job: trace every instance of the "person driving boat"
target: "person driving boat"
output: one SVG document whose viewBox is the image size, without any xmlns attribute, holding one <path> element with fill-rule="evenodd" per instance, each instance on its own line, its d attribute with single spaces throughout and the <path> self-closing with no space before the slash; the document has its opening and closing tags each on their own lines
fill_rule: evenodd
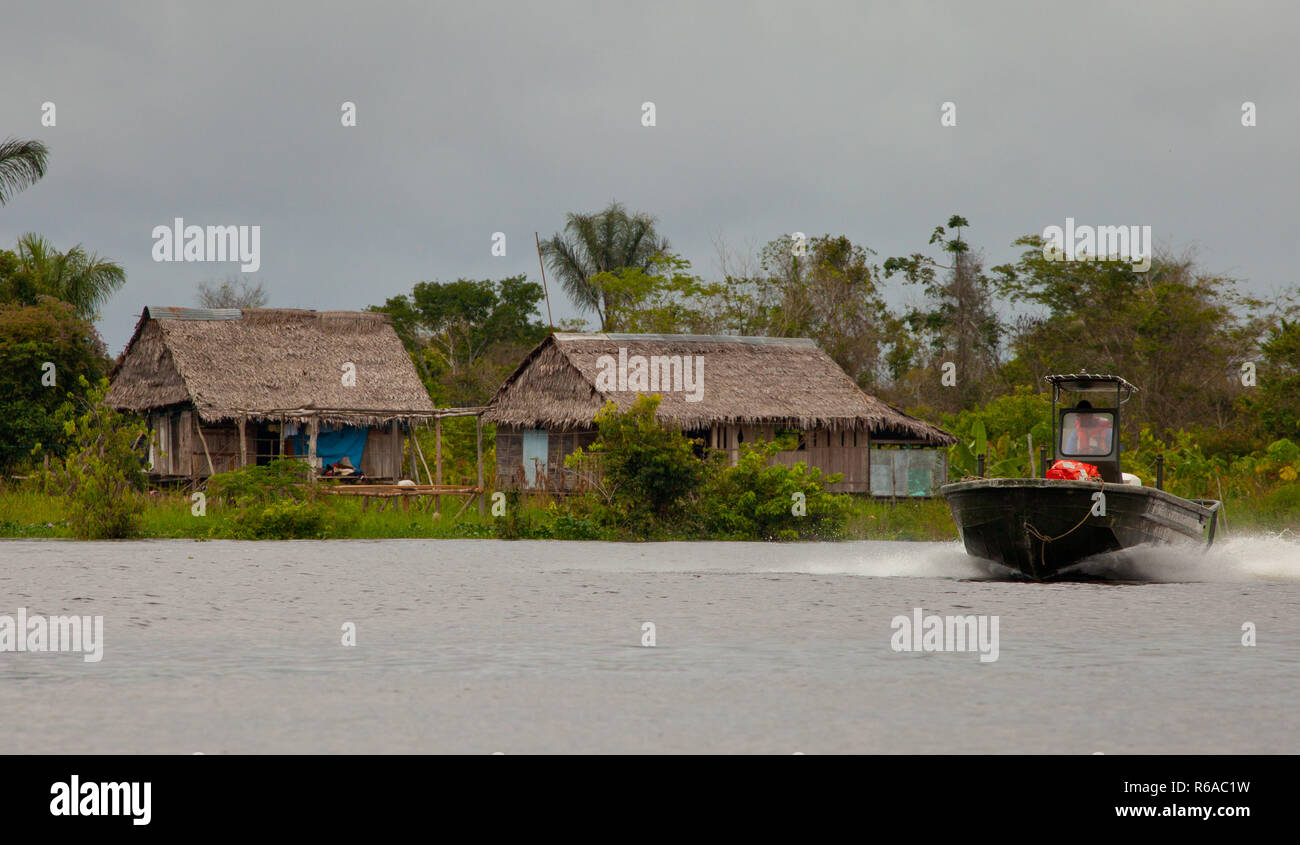
<svg viewBox="0 0 1300 845">
<path fill-rule="evenodd" d="M 1067 414 L 1067 421 L 1074 425 L 1066 429 L 1063 453 L 1068 455 L 1099 456 L 1110 454 L 1112 446 L 1113 422 L 1111 415 L 1107 413 L 1094 413 L 1090 402 L 1082 399 L 1071 414 Z"/>
</svg>

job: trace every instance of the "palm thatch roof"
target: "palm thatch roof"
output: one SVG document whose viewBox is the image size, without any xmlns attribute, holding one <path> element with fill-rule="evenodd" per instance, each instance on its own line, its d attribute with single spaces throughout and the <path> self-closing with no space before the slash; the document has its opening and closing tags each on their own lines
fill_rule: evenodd
<svg viewBox="0 0 1300 845">
<path fill-rule="evenodd" d="M 691 430 L 718 424 L 770 424 L 798 429 L 833 428 L 869 431 L 873 437 L 918 441 L 931 445 L 949 445 L 957 441 L 953 436 L 866 393 L 811 339 L 689 335 L 555 333 L 534 349 L 497 391 L 483 417 L 484 421 L 519 427 L 566 430 L 591 428 L 596 413 L 610 400 L 625 408 L 641 395 L 635 391 L 602 391 L 597 388 L 601 356 L 617 357 L 623 348 L 628 356 L 702 356 L 703 386 L 700 402 L 687 401 L 686 391 L 655 391 L 662 395 L 658 418 Z"/>
<path fill-rule="evenodd" d="M 435 409 L 387 315 L 373 312 L 327 311 L 288 309 L 191 309 L 146 307 L 131 339 L 114 368 L 106 403 L 119 409 L 142 413 L 172 407 L 193 406 L 204 421 L 213 423 L 246 415 L 250 420 L 318 417 L 321 421 L 371 425 L 432 415 Z M 355 386 L 343 384 L 346 363 L 355 366 Z"/>
</svg>

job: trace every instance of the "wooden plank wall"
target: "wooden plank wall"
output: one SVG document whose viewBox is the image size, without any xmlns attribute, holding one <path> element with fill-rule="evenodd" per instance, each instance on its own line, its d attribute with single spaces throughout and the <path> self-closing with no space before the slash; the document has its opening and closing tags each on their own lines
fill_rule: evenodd
<svg viewBox="0 0 1300 845">
<path fill-rule="evenodd" d="M 574 489 L 576 482 L 576 473 L 565 467 L 563 459 L 580 447 L 590 445 L 596 438 L 596 432 L 548 431 L 547 444 L 547 464 L 544 470 L 545 478 L 539 481 L 539 488 L 566 490 Z M 523 488 L 525 476 L 522 463 L 522 453 L 523 429 L 498 425 L 496 435 L 496 475 L 498 488 L 507 489 Z"/>
<path fill-rule="evenodd" d="M 376 428 L 369 429 L 359 471 L 368 478 L 396 480 L 402 479 L 403 442 L 400 435 L 394 436 L 395 422 L 386 429 Z"/>
<path fill-rule="evenodd" d="M 496 475 L 498 486 L 507 489 L 513 489 L 521 485 L 522 473 L 522 434 L 520 428 L 498 425 L 496 429 Z"/>
<path fill-rule="evenodd" d="M 566 490 L 576 487 L 576 472 L 565 466 L 564 459 L 580 447 L 589 445 L 596 440 L 596 432 L 548 432 L 548 458 L 547 463 L 548 485 Z"/>
<path fill-rule="evenodd" d="M 774 459 L 779 463 L 790 465 L 802 460 L 821 469 L 824 475 L 842 473 L 843 477 L 840 483 L 825 485 L 828 492 L 845 493 L 864 493 L 869 491 L 868 461 L 869 457 L 869 435 L 864 431 L 820 429 L 805 433 L 805 450 L 778 452 Z"/>
<path fill-rule="evenodd" d="M 828 492 L 864 493 L 869 491 L 869 436 L 867 431 L 816 429 L 804 433 L 804 449 L 780 451 L 772 458 L 775 463 L 787 466 L 800 462 L 820 468 L 824 475 L 843 473 L 842 482 L 826 485 Z M 732 464 L 738 460 L 740 444 L 775 438 L 775 426 L 717 426 L 713 436 L 719 447 L 728 450 Z"/>
<path fill-rule="evenodd" d="M 201 423 L 201 432 L 207 444 L 208 454 L 204 452 L 203 443 L 196 434 L 194 441 L 196 450 L 193 459 L 198 469 L 198 474 L 202 477 L 206 477 L 210 474 L 208 466 L 208 455 L 210 454 L 213 467 L 217 473 L 232 471 L 239 468 L 240 456 L 238 430 L 236 425 L 213 426 Z"/>
</svg>

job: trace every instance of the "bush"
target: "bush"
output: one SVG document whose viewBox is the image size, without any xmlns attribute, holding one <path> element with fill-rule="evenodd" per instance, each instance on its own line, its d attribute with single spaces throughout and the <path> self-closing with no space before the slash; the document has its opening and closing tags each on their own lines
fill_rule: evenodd
<svg viewBox="0 0 1300 845">
<path fill-rule="evenodd" d="M 146 432 L 139 422 L 101 404 L 108 387 L 106 378 L 93 388 L 83 376 L 79 380 L 84 399 L 68 394 L 69 401 L 62 406 L 55 417 L 64 435 L 67 451 L 66 458 L 55 460 L 42 480 L 47 490 L 57 491 L 67 499 L 72 533 L 80 539 L 116 539 L 136 536 L 140 532 L 144 503 L 141 495 L 146 479 L 135 445 Z"/>
<path fill-rule="evenodd" d="M 850 496 L 826 493 L 824 484 L 838 482 L 843 477 L 837 473 L 824 479 L 820 469 L 800 462 L 790 466 L 768 463 L 781 446 L 777 442 L 743 446 L 736 466 L 720 466 L 710 474 L 699 496 L 698 509 L 704 529 L 710 533 L 734 539 L 763 540 L 833 539 L 844 535 L 851 509 Z"/>
<path fill-rule="evenodd" d="M 534 510 L 525 506 L 519 490 L 511 490 L 505 492 L 505 514 L 495 521 L 496 535 L 498 539 L 514 540 L 523 539 L 545 539 L 551 536 L 550 526 L 544 521 L 536 520 Z"/>
<path fill-rule="evenodd" d="M 550 533 L 553 538 L 564 540 L 599 540 L 605 536 L 597 519 L 592 516 L 570 510 L 562 510 L 553 505 L 554 516 L 550 528 Z M 572 502 L 571 506 L 580 506 L 578 502 Z"/>
<path fill-rule="evenodd" d="M 311 502 L 289 499 L 265 504 L 250 504 L 240 508 L 231 521 L 231 534 L 238 539 L 274 539 L 323 538 L 327 536 L 332 525 L 331 515 L 320 505 Z"/>
<path fill-rule="evenodd" d="M 264 466 L 252 466 L 211 476 L 207 483 L 208 493 L 215 501 L 242 507 L 287 498 L 298 500 L 308 497 L 306 483 L 309 477 L 307 464 L 295 458 L 277 457 Z"/>
<path fill-rule="evenodd" d="M 985 471 L 988 476 L 1026 477 L 1030 475 L 1031 457 L 1029 453 L 1027 435 L 1031 435 L 1036 449 L 1041 446 L 1051 447 L 1051 407 L 1049 398 L 1022 385 L 1014 393 L 993 399 L 977 410 L 967 410 L 944 417 L 944 427 L 958 437 L 959 442 L 950 449 L 949 456 L 951 477 L 958 478 L 976 474 L 978 454 L 986 455 Z"/>
<path fill-rule="evenodd" d="M 655 417 L 661 398 L 657 395 L 643 395 L 629 408 L 621 411 L 612 401 L 597 415 L 598 437 L 588 450 L 580 449 L 566 458 L 566 466 L 577 468 L 588 454 L 599 456 L 602 476 L 598 491 L 599 501 L 589 503 L 592 518 L 603 526 L 629 532 L 638 537 L 651 537 L 663 533 L 672 509 L 696 491 L 704 478 L 705 464 L 695 453 L 695 443 L 676 429 L 662 427 Z"/>
<path fill-rule="evenodd" d="M 336 534 L 351 524 L 351 519 L 339 517 L 336 509 L 330 509 L 315 500 L 316 487 L 308 483 L 307 465 L 299 459 L 279 457 L 262 466 L 254 466 L 214 475 L 208 481 L 208 492 L 215 503 L 234 507 L 227 529 L 229 535 L 238 539 L 275 539 L 322 538 Z"/>
</svg>

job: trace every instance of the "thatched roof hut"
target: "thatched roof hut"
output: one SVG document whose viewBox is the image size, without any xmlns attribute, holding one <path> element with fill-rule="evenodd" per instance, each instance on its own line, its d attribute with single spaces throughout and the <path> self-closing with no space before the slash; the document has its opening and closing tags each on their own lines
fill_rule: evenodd
<svg viewBox="0 0 1300 845">
<path fill-rule="evenodd" d="M 373 425 L 430 415 L 435 409 L 387 315 L 370 312 L 321 312 L 293 309 L 197 309 L 147 306 L 126 348 L 113 370 L 108 405 L 139 413 L 180 405 L 192 406 L 202 420 L 211 423 L 238 419 L 267 420 L 315 418 L 323 422 Z M 355 384 L 345 384 L 345 367 L 350 364 L 355 369 Z"/>
<path fill-rule="evenodd" d="M 601 391 L 597 385 L 602 355 L 617 358 L 623 349 L 630 356 L 691 356 L 703 359 L 703 388 L 698 402 L 686 391 L 654 391 L 662 395 L 658 418 L 689 430 L 718 425 L 770 425 L 808 430 L 820 428 L 868 432 L 875 437 L 946 446 L 957 441 L 951 434 L 865 393 L 814 341 L 804 338 L 785 338 L 685 335 L 555 333 L 536 347 L 497 391 L 483 420 L 523 428 L 572 430 L 589 428 L 597 412 L 611 399 L 623 408 L 633 403 L 641 391 Z"/>
<path fill-rule="evenodd" d="M 810 339 L 688 335 L 554 333 L 534 349 L 497 391 L 482 419 L 495 424 L 498 485 L 564 491 L 582 488 L 585 471 L 567 466 L 565 457 L 595 440 L 595 416 L 609 400 L 626 409 L 644 392 L 662 396 L 657 415 L 661 423 L 675 425 L 706 446 L 726 452 L 734 463 L 745 443 L 788 438 L 790 432 L 798 433 L 795 447 L 776 452 L 772 460 L 790 465 L 801 462 L 843 477 L 827 489 L 881 495 L 930 495 L 946 476 L 946 454 L 936 448 L 956 443 L 954 436 L 865 393 L 826 353 Z"/>
<path fill-rule="evenodd" d="M 395 479 L 403 475 L 403 435 L 416 422 L 447 413 L 437 412 L 386 314 L 367 312 L 322 312 L 288 309 L 202 309 L 147 306 L 132 337 L 113 370 L 107 405 L 146 416 L 149 424 L 149 466 L 153 477 L 197 479 L 287 455 L 304 458 L 319 472 L 356 471 L 370 479 Z"/>
</svg>

